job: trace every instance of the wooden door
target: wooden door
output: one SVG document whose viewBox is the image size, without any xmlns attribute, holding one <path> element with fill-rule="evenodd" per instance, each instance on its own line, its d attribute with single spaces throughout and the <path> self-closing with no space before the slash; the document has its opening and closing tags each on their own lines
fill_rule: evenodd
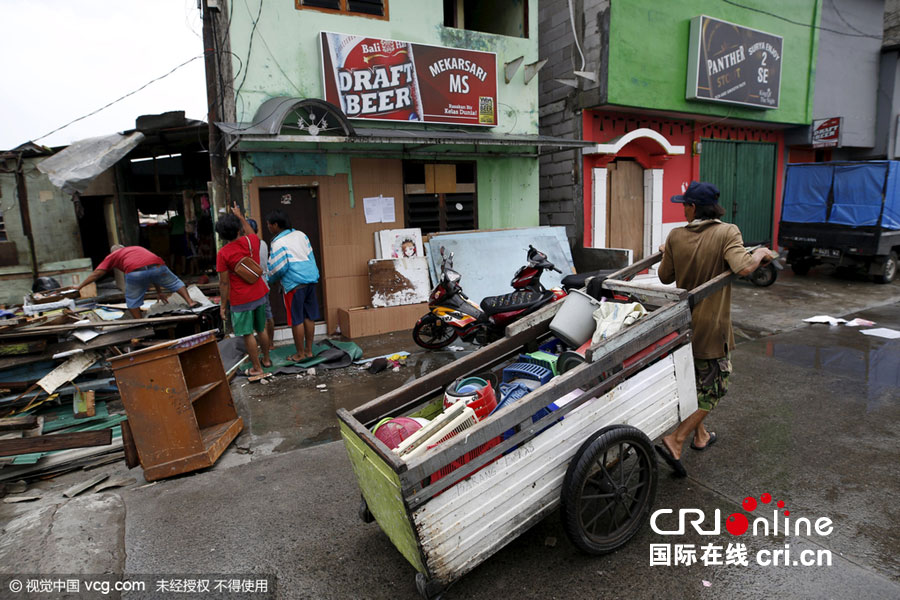
<svg viewBox="0 0 900 600">
<path fill-rule="evenodd" d="M 265 188 L 259 190 L 260 213 L 262 217 L 259 221 L 260 236 L 271 246 L 272 235 L 265 223 L 266 216 L 272 211 L 277 209 L 283 211 L 289 218 L 291 227 L 305 233 L 309 238 L 320 273 L 320 283 L 323 270 L 317 188 L 305 187 Z M 287 320 L 281 287 L 276 285 L 270 293 L 270 301 L 276 325 L 287 325 Z M 326 315 L 323 292 L 323 287 L 321 284 L 316 287 L 320 318 L 324 319 Z"/>
<path fill-rule="evenodd" d="M 633 250 L 633 260 L 637 261 L 643 259 L 644 239 L 644 206 L 643 169 L 635 160 L 618 159 L 608 165 L 607 214 L 607 248 L 628 248 Z"/>
</svg>

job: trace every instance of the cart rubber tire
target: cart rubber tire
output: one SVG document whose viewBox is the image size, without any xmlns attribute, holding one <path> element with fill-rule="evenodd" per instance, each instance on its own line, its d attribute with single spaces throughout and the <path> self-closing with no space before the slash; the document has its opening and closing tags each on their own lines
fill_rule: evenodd
<svg viewBox="0 0 900 600">
<path fill-rule="evenodd" d="M 885 262 L 881 267 L 880 272 L 875 278 L 875 282 L 884 284 L 891 283 L 896 278 L 899 265 L 898 262 L 898 256 L 896 252 L 891 252 Z"/>
<path fill-rule="evenodd" d="M 365 523 L 370 523 L 374 522 L 375 518 L 369 510 L 365 498 L 361 496 L 360 503 L 358 510 L 358 515 L 361 520 Z"/>
<path fill-rule="evenodd" d="M 600 430 L 585 441 L 571 460 L 564 479 L 561 500 L 561 514 L 565 531 L 572 543 L 585 553 L 597 555 L 613 552 L 622 546 L 641 529 L 648 518 L 655 498 L 658 476 L 656 459 L 651 440 L 640 430 L 631 426 L 615 425 Z M 624 466 L 617 457 L 620 453 L 625 455 Z M 598 523 L 603 525 L 604 533 L 597 533 Z"/>
<path fill-rule="evenodd" d="M 773 285 L 777 278 L 777 270 L 770 262 L 768 264 L 761 266 L 751 273 L 748 278 L 753 284 L 759 287 L 767 287 Z"/>
<path fill-rule="evenodd" d="M 445 589 L 442 585 L 432 580 L 427 579 L 422 572 L 417 573 L 415 578 L 417 591 L 424 600 L 440 600 L 442 594 Z"/>
<path fill-rule="evenodd" d="M 414 327 L 412 334 L 415 343 L 424 348 L 434 350 L 443 348 L 447 346 L 457 339 L 458 335 L 454 328 L 439 319 L 434 314 L 430 313 L 420 318 Z M 446 330 L 449 334 L 435 342 L 436 336 L 433 332 L 437 330 Z"/>
</svg>

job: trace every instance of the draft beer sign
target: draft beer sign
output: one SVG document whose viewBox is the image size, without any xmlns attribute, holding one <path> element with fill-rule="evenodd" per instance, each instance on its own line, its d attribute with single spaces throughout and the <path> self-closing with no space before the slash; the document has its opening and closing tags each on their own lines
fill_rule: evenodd
<svg viewBox="0 0 900 600">
<path fill-rule="evenodd" d="M 782 61 L 783 37 L 701 15 L 691 20 L 688 70 L 686 96 L 687 100 L 699 100 L 732 104 L 765 109 L 777 109 L 779 105 L 780 84 L 782 73 Z"/>
<path fill-rule="evenodd" d="M 483 126 L 497 126 L 497 73 L 495 53 L 429 45 L 321 31 L 321 44 L 325 100 L 340 107 L 349 118 Z"/>
</svg>

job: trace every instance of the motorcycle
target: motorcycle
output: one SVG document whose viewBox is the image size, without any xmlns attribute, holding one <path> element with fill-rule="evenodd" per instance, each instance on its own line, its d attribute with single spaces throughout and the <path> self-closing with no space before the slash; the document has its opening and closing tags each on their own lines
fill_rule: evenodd
<svg viewBox="0 0 900 600">
<path fill-rule="evenodd" d="M 759 287 L 767 287 L 772 285 L 776 281 L 778 271 L 784 268 L 778 256 L 777 256 L 765 264 L 760 266 L 754 271 L 748 275 L 739 277 L 739 278 L 750 282 Z M 758 248 L 767 246 L 767 244 L 758 244 L 751 247 L 747 247 L 747 252 L 752 252 Z"/>
<path fill-rule="evenodd" d="M 566 292 L 558 287 L 547 291 L 539 281 L 544 270 L 560 271 L 548 260 L 546 255 L 529 245 L 526 265 L 518 269 L 511 282 L 514 291 L 503 295 L 486 297 L 480 304 L 473 302 L 464 294 L 460 285 L 461 274 L 453 270 L 453 252 L 446 256 L 443 246 L 441 250 L 441 279 L 429 295 L 429 312 L 418 320 L 413 330 L 414 341 L 420 346 L 427 349 L 439 349 L 445 347 L 458 338 L 468 342 L 474 341 L 479 344 L 489 343 L 503 336 L 506 325 L 530 313 L 547 304 L 565 297 Z"/>
</svg>

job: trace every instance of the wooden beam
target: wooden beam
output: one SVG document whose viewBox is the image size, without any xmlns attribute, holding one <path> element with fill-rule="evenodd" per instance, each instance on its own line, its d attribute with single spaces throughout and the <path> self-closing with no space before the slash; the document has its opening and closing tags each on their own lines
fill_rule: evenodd
<svg viewBox="0 0 900 600">
<path fill-rule="evenodd" d="M 737 275 L 729 270 L 722 273 L 698 287 L 690 291 L 688 299 L 691 309 L 704 299 L 709 296 L 715 293 L 724 287 L 731 284 L 733 280 L 737 278 Z"/>
<path fill-rule="evenodd" d="M 352 416 L 362 424 L 366 424 L 375 419 L 388 414 L 400 407 L 442 391 L 445 386 L 462 376 L 477 372 L 483 372 L 488 369 L 490 364 L 519 352 L 522 345 L 538 337 L 542 332 L 541 328 L 532 328 L 511 337 L 504 338 L 480 349 L 465 357 L 454 361 L 421 378 L 415 380 L 367 403 L 351 411 Z"/>
<path fill-rule="evenodd" d="M 18 355 L 34 353 L 43 351 L 47 345 L 47 339 L 41 339 L 30 341 L 20 341 L 4 343 L 0 343 L 0 355 Z M 1 335 L 0 337 L 5 337 Z"/>
<path fill-rule="evenodd" d="M 97 431 L 75 432 L 16 439 L 0 440 L 0 456 L 8 456 L 41 452 L 108 445 L 112 443 L 112 428 Z"/>
<path fill-rule="evenodd" d="M 63 325 L 41 326 L 32 327 L 25 330 L 0 334 L 0 339 L 20 337 L 25 336 L 45 335 L 51 333 L 67 332 L 76 329 L 147 325 L 151 326 L 178 322 L 198 320 L 198 315 L 181 315 L 166 317 L 135 319 L 122 319 L 114 321 L 108 321 Z"/>
<path fill-rule="evenodd" d="M 36 416 L 32 415 L 25 416 L 4 418 L 0 419 L 0 432 L 11 431 L 16 431 L 32 429 L 37 426 L 38 420 Z"/>
<path fill-rule="evenodd" d="M 603 288 L 633 296 L 642 302 L 646 302 L 650 300 L 656 301 L 658 306 L 663 306 L 669 302 L 682 300 L 689 292 L 680 288 L 666 286 L 646 283 L 638 283 L 631 281 L 612 280 L 608 279 L 603 282 Z"/>
</svg>

